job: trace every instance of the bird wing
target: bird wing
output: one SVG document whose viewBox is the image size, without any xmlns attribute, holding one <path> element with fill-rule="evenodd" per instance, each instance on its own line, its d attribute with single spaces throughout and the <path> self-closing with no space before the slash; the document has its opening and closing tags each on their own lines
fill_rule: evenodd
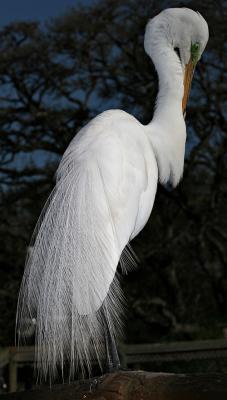
<svg viewBox="0 0 227 400">
<path fill-rule="evenodd" d="M 57 362 L 63 363 L 64 355 L 77 349 L 77 355 L 70 353 L 70 359 L 73 364 L 76 358 L 80 364 L 89 364 L 90 356 L 89 340 L 92 340 L 98 357 L 103 320 L 99 311 L 104 306 L 106 320 L 115 320 L 111 327 L 113 332 L 118 329 L 121 294 L 116 274 L 116 269 L 122 252 L 136 228 L 140 219 L 141 199 L 149 186 L 146 160 L 139 141 L 134 143 L 135 129 L 134 125 L 118 121 L 118 131 L 113 121 L 105 122 L 97 118 L 80 131 L 65 153 L 58 169 L 56 186 L 49 199 L 36 229 L 32 251 L 29 256 L 20 292 L 18 307 L 18 321 L 24 321 L 29 316 L 37 319 L 36 335 L 39 348 L 39 358 L 44 370 L 53 369 Z M 128 132 L 124 132 L 127 126 Z M 127 137 L 131 133 L 131 138 Z"/>
</svg>

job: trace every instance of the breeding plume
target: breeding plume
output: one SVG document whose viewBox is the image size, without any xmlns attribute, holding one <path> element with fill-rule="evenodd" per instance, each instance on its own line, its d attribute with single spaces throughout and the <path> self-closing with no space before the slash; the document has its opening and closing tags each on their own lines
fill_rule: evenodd
<svg viewBox="0 0 227 400">
<path fill-rule="evenodd" d="M 153 119 L 148 125 L 144 125 L 131 115 L 121 110 L 108 110 L 99 115 L 82 128 L 69 145 L 60 163 L 56 176 L 56 185 L 45 206 L 34 233 L 19 296 L 17 316 L 17 330 L 20 337 L 36 320 L 36 360 L 42 374 L 54 376 L 60 367 L 64 373 L 65 366 L 69 366 L 71 378 L 78 369 L 84 373 L 91 371 L 92 362 L 95 357 L 103 370 L 108 363 L 109 368 L 117 368 L 119 364 L 115 341 L 121 330 L 122 297 L 117 270 L 119 262 L 124 273 L 133 263 L 133 254 L 129 246 L 130 241 L 143 229 L 151 213 L 156 193 L 158 180 L 163 184 L 170 182 L 174 187 L 178 184 L 183 172 L 186 134 L 184 115 L 194 69 L 206 45 L 208 38 L 208 25 L 200 14 L 186 8 L 173 8 L 165 10 L 147 23 L 145 35 L 145 51 L 152 60 L 158 73 L 159 83 L 159 90 Z"/>
</svg>

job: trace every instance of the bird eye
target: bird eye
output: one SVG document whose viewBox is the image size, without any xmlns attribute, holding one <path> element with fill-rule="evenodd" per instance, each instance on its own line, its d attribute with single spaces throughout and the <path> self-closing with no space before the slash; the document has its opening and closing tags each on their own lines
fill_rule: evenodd
<svg viewBox="0 0 227 400">
<path fill-rule="evenodd" d="M 178 47 L 175 47 L 174 50 L 177 55 L 178 56 L 180 61 L 181 61 L 180 55 L 180 51 Z"/>
<path fill-rule="evenodd" d="M 191 59 L 194 65 L 198 62 L 199 56 L 199 50 L 200 46 L 199 42 L 196 42 L 191 44 Z"/>
</svg>

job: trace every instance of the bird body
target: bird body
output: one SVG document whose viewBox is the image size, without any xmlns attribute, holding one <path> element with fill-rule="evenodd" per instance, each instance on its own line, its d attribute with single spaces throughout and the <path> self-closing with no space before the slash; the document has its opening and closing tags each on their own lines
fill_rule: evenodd
<svg viewBox="0 0 227 400">
<path fill-rule="evenodd" d="M 182 107 L 188 95 L 183 92 L 191 86 L 184 80 L 185 70 L 190 71 L 191 49 L 188 45 L 188 36 L 184 41 L 185 31 L 185 18 L 189 26 L 190 41 L 195 33 L 191 26 L 198 30 L 194 40 L 200 40 L 199 52 L 196 57 L 201 55 L 208 38 L 207 24 L 201 16 L 189 9 L 170 9 L 164 11 L 148 23 L 145 36 L 145 50 L 153 60 L 159 76 L 159 90 L 153 120 L 147 125 L 142 124 L 135 118 L 122 110 L 107 110 L 93 119 L 77 133 L 64 154 L 56 174 L 56 185 L 42 213 L 34 234 L 32 250 L 27 259 L 26 268 L 19 296 L 17 320 L 19 334 L 23 331 L 25 321 L 36 318 L 36 341 L 37 347 L 36 358 L 44 376 L 56 374 L 58 364 L 63 371 L 66 363 L 69 359 L 71 377 L 79 367 L 84 373 L 91 370 L 91 360 L 95 355 L 101 367 L 105 356 L 105 346 L 110 341 L 103 338 L 108 334 L 112 345 L 121 327 L 122 298 L 117 267 L 120 261 L 123 272 L 129 270 L 134 258 L 128 244 L 143 228 L 147 222 L 151 213 L 156 193 L 158 180 L 162 183 L 170 182 L 175 187 L 183 174 L 186 130 Z M 174 50 L 176 45 L 180 46 L 181 61 Z M 181 39 L 178 44 L 177 37 Z"/>
<path fill-rule="evenodd" d="M 82 292 L 77 295 L 84 299 L 82 303 L 76 302 L 76 306 L 80 314 L 86 314 L 97 311 L 102 304 L 109 290 L 110 285 L 113 280 L 119 260 L 124 249 L 131 240 L 142 230 L 150 215 L 155 197 L 158 175 L 157 162 L 151 145 L 142 124 L 126 112 L 119 110 L 108 110 L 97 116 L 91 121 L 75 136 L 64 155 L 57 171 L 57 182 L 61 183 L 66 177 L 70 168 L 75 169 L 75 175 L 79 169 L 83 182 L 87 181 L 87 185 L 84 189 L 84 198 L 81 202 L 81 212 L 86 202 L 86 213 L 91 206 L 94 212 L 90 217 L 90 224 L 84 224 L 84 219 L 80 226 L 85 233 L 83 248 L 84 246 L 86 254 L 93 238 L 102 241 L 101 246 L 106 248 L 107 253 L 101 273 L 105 279 L 95 280 L 95 287 L 91 291 L 96 291 L 96 295 L 93 294 L 93 301 L 90 303 L 90 290 L 88 290 L 87 297 L 83 296 L 84 286 L 82 286 Z M 93 247 L 91 257 L 92 257 L 96 274 L 100 261 L 98 253 L 96 261 Z M 86 232 L 88 228 L 94 226 L 95 232 Z M 80 215 L 80 209 L 77 203 L 76 213 Z M 99 218 L 95 221 L 97 210 Z M 97 242 L 94 248 L 101 245 Z M 78 185 L 74 188 L 78 192 Z M 108 246 L 105 242 L 109 238 Z"/>
</svg>

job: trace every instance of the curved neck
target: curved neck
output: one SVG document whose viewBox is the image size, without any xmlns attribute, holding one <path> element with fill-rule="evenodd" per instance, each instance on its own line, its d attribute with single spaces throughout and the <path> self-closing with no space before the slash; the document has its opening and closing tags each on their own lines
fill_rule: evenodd
<svg viewBox="0 0 227 400">
<path fill-rule="evenodd" d="M 184 88 L 183 87 L 183 71 L 181 63 L 173 47 L 173 42 L 172 33 L 174 21 L 165 14 L 163 14 L 161 18 L 159 15 L 152 19 L 147 25 L 145 33 L 144 46 L 146 52 L 152 60 L 158 73 L 159 83 L 159 90 L 156 102 L 156 106 L 153 121 L 158 119 L 161 121 L 171 118 L 171 110 L 174 111 L 174 115 L 178 115 L 182 117 L 182 101 Z"/>
<path fill-rule="evenodd" d="M 182 176 L 183 171 L 185 147 L 186 135 L 186 130 L 182 110 L 183 84 L 183 70 L 179 59 L 172 46 L 166 36 L 166 32 L 162 29 L 155 29 L 149 37 L 147 41 L 145 36 L 145 49 L 152 59 L 158 74 L 159 82 L 159 89 L 153 119 L 147 126 L 147 130 L 149 138 L 155 153 L 159 171 L 159 179 L 161 183 L 171 182 L 175 187 Z"/>
<path fill-rule="evenodd" d="M 161 123 L 164 119 L 166 122 L 173 122 L 172 117 L 174 114 L 174 118 L 178 117 L 182 117 L 182 109 L 183 87 L 183 72 L 182 67 L 177 55 L 174 50 L 169 44 L 162 41 L 160 44 L 153 47 L 151 57 L 157 71 L 159 80 L 159 90 L 158 95 L 156 100 L 156 104 L 153 121 L 159 120 Z"/>
</svg>

